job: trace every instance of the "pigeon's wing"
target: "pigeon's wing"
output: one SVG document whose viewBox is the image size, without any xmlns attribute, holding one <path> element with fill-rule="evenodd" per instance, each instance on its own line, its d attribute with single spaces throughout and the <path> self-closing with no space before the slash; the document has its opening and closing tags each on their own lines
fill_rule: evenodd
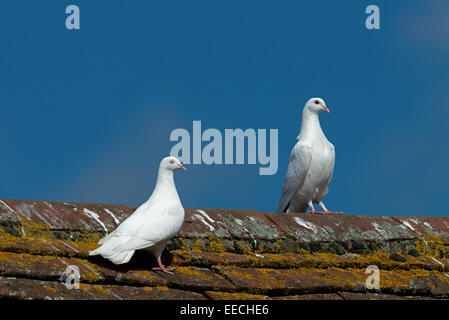
<svg viewBox="0 0 449 320">
<path fill-rule="evenodd" d="M 98 241 L 98 244 L 101 245 L 107 241 L 114 237 L 122 237 L 127 235 L 136 233 L 139 228 L 141 224 L 138 218 L 141 214 L 145 212 L 152 204 L 144 203 L 140 206 L 126 219 L 112 232 L 107 235 Z"/>
<path fill-rule="evenodd" d="M 157 242 L 137 237 L 131 237 L 127 239 L 127 241 L 120 245 L 114 248 L 114 251 L 120 252 L 127 251 L 132 251 L 141 249 L 153 246 Z"/>
<path fill-rule="evenodd" d="M 335 150 L 334 146 L 330 143 L 329 143 L 331 147 L 331 151 L 332 155 L 331 161 L 329 163 L 329 175 L 326 186 L 326 192 L 327 194 L 327 189 L 330 184 L 331 179 L 332 179 L 335 163 Z"/>
<path fill-rule="evenodd" d="M 299 141 L 292 150 L 289 161 L 286 175 L 284 180 L 281 197 L 277 210 L 277 212 L 286 212 L 293 196 L 297 191 L 303 184 L 307 176 L 311 161 L 312 157 L 312 148 L 311 144 L 303 141 Z"/>
<path fill-rule="evenodd" d="M 116 237 L 121 237 L 123 242 L 116 246 L 114 250 L 117 251 L 126 251 L 137 250 L 155 245 L 166 240 L 172 236 L 175 221 L 172 223 L 166 223 L 171 220 L 174 210 L 179 210 L 179 208 L 164 202 L 156 202 L 145 208 L 146 212 L 139 215 L 129 217 L 121 226 L 114 231 Z"/>
</svg>

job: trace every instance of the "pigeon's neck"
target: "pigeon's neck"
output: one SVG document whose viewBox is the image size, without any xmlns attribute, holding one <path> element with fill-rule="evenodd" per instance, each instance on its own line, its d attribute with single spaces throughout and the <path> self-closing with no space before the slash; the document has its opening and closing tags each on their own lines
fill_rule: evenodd
<svg viewBox="0 0 449 320">
<path fill-rule="evenodd" d="M 320 136 L 325 137 L 320 125 L 318 114 L 308 111 L 303 112 L 303 113 L 300 132 L 299 136 L 296 138 L 299 140 L 308 139 L 312 139 L 320 137 Z"/>
<path fill-rule="evenodd" d="M 179 198 L 177 192 L 174 181 L 174 172 L 171 170 L 161 169 L 163 170 L 159 170 L 155 189 L 154 190 L 152 197 L 156 196 L 171 197 Z"/>
</svg>

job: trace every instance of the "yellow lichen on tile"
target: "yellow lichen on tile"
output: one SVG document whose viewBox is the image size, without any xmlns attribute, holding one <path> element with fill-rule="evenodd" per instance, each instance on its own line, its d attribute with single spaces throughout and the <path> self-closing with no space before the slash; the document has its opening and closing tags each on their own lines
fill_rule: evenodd
<svg viewBox="0 0 449 320">
<path fill-rule="evenodd" d="M 417 241 L 415 245 L 416 250 L 422 255 L 425 255 L 437 258 L 449 258 L 449 246 L 446 239 L 440 236 L 433 234 L 425 234 L 423 238 Z"/>
<path fill-rule="evenodd" d="M 205 293 L 212 297 L 213 299 L 234 300 L 264 300 L 268 299 L 268 297 L 264 295 L 259 295 L 247 293 L 237 292 L 232 292 L 210 291 L 206 291 Z"/>
<path fill-rule="evenodd" d="M 170 289 L 168 287 L 164 286 L 157 286 L 156 288 L 162 291 L 167 291 Z"/>
<path fill-rule="evenodd" d="M 177 273 L 181 273 L 192 277 L 195 278 L 203 280 L 208 281 L 212 280 L 214 276 L 212 274 L 205 272 L 193 267 L 180 267 L 176 268 L 176 270 Z"/>
<path fill-rule="evenodd" d="M 243 254 L 247 254 L 252 252 L 251 248 L 247 242 L 245 241 L 236 241 L 237 249 L 243 253 Z"/>
<path fill-rule="evenodd" d="M 210 248 L 211 252 L 220 253 L 225 251 L 225 246 L 221 243 L 218 241 L 210 241 Z"/>
<path fill-rule="evenodd" d="M 244 272 L 242 273 L 240 269 L 238 269 L 230 267 L 222 267 L 224 272 L 225 273 L 236 278 L 241 278 L 249 280 L 251 280 L 255 279 L 255 276 L 248 272 Z"/>
<path fill-rule="evenodd" d="M 193 245 L 192 251 L 201 252 L 202 250 L 202 241 L 199 239 L 195 240 L 195 241 Z"/>
<path fill-rule="evenodd" d="M 112 295 L 110 291 L 106 289 L 99 285 L 93 285 L 93 289 L 94 289 L 100 292 L 105 295 Z"/>
<path fill-rule="evenodd" d="M 54 293 L 57 291 L 56 289 L 50 286 L 46 285 L 44 287 L 45 289 Z"/>
</svg>

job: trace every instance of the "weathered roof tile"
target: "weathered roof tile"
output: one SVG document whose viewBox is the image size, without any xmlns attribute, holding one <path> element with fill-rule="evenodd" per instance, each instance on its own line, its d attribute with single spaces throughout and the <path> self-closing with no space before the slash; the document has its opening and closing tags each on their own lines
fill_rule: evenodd
<svg viewBox="0 0 449 320">
<path fill-rule="evenodd" d="M 24 299 L 213 299 L 282 299 L 295 300 L 318 299 L 436 299 L 449 297 L 449 217 L 378 217 L 346 215 L 333 216 L 263 213 L 251 210 L 187 209 L 185 222 L 179 235 L 170 242 L 163 256 L 164 263 L 176 267 L 175 274 L 170 275 L 150 270 L 156 265 L 154 259 L 146 249 L 137 251 L 130 262 L 124 265 L 115 265 L 99 256 L 89 257 L 88 252 L 99 246 L 95 244 L 107 231 L 111 231 L 136 209 L 120 205 L 111 205 L 10 200 L 0 200 L 0 297 Z M 375 265 L 380 269 L 380 290 L 368 289 L 366 267 Z M 65 283 L 70 277 L 67 266 L 78 268 L 80 275 L 80 289 L 67 289 Z"/>
<path fill-rule="evenodd" d="M 432 299 L 430 297 L 405 295 L 400 295 L 402 296 L 388 294 L 370 293 L 364 293 L 344 292 L 338 292 L 339 296 L 346 300 L 428 300 Z"/>
<path fill-rule="evenodd" d="M 381 247 L 393 246 L 395 241 L 401 241 L 404 243 L 408 240 L 417 237 L 412 231 L 405 228 L 397 221 L 391 218 L 380 216 L 342 215 L 279 214 L 266 214 L 272 220 L 278 224 L 282 230 L 297 240 L 302 248 L 313 249 L 314 245 L 317 250 L 332 251 L 339 253 L 346 251 L 350 247 L 356 251 L 362 253 Z"/>
<path fill-rule="evenodd" d="M 337 293 L 317 293 L 313 294 L 304 294 L 300 295 L 282 296 L 274 297 L 271 299 L 276 300 L 343 300 L 343 297 Z"/>
<path fill-rule="evenodd" d="M 229 292 L 211 291 L 207 291 L 204 293 L 209 299 L 216 300 L 266 300 L 270 299 L 268 296 L 251 294 L 245 293 Z"/>
<path fill-rule="evenodd" d="M 219 272 L 223 274 L 240 289 L 244 288 L 255 293 L 264 293 L 274 295 L 289 295 L 303 293 L 310 293 L 331 291 L 354 290 L 360 291 L 366 277 L 360 275 L 360 272 L 347 272 L 341 269 L 333 268 L 322 269 L 312 268 L 282 269 L 260 268 L 251 268 L 229 267 L 221 266 L 216 268 Z"/>
<path fill-rule="evenodd" d="M 63 283 L 48 281 L 25 279 L 0 277 L 0 296 L 5 297 L 19 299 L 63 300 L 134 300 L 138 299 L 165 300 L 203 300 L 207 299 L 203 295 L 188 291 L 166 288 L 168 287 L 141 287 L 110 285 L 86 284 L 81 282 L 79 290 L 74 288 L 70 289 Z"/>
<path fill-rule="evenodd" d="M 424 217 L 416 216 L 418 217 L 403 216 L 398 217 L 394 217 L 395 220 L 401 223 L 403 227 L 411 231 L 415 234 L 418 234 L 422 236 L 428 235 L 430 234 L 438 236 L 445 240 L 446 243 L 449 243 L 449 223 L 448 219 L 442 219 L 442 217 Z"/>
<path fill-rule="evenodd" d="M 63 202 L 41 201 L 7 200 L 1 200 L 3 204 L 14 210 L 22 220 L 33 222 L 42 228 L 49 228 L 52 230 L 80 230 L 104 232 L 111 231 L 116 228 L 119 222 L 123 220 L 132 213 L 136 209 L 121 205 L 111 205 L 84 203 L 69 203 Z"/>
</svg>

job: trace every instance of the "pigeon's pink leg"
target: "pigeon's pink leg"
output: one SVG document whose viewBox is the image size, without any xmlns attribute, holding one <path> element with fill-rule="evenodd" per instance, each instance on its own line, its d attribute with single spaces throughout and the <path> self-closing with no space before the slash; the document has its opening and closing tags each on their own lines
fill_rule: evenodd
<svg viewBox="0 0 449 320">
<path fill-rule="evenodd" d="M 174 275 L 173 274 L 173 272 L 170 272 L 176 269 L 174 268 L 167 268 L 163 265 L 160 256 L 159 258 L 158 256 L 157 261 L 159 267 L 155 267 L 151 269 L 154 271 L 163 271 L 165 273 Z"/>
<path fill-rule="evenodd" d="M 313 204 L 313 203 L 314 202 L 310 201 L 309 200 L 308 205 L 310 209 L 309 213 L 312 214 L 322 214 L 322 212 L 316 211 L 315 210 Z"/>
<path fill-rule="evenodd" d="M 321 213 L 326 214 L 343 214 L 343 212 L 332 212 L 327 209 L 322 201 L 319 204 L 319 205 L 323 210 L 323 212 Z"/>
</svg>

